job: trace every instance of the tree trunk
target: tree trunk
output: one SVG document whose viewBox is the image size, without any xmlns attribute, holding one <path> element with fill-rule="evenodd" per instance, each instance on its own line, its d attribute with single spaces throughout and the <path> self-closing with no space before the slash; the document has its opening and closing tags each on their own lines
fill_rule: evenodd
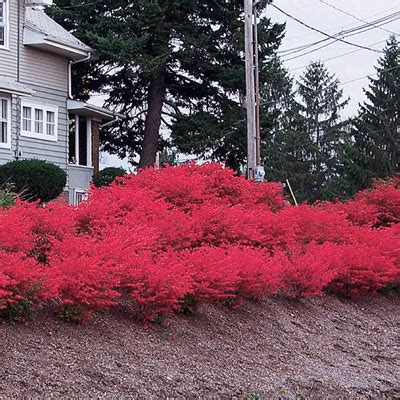
<svg viewBox="0 0 400 400">
<path fill-rule="evenodd" d="M 140 156 L 139 168 L 143 168 L 151 166 L 155 164 L 160 135 L 160 130 L 163 104 L 166 90 L 166 72 L 164 68 L 163 70 L 156 71 L 153 75 L 150 83 L 148 97 L 148 109 L 145 122 L 144 139 L 142 149 Z"/>
</svg>

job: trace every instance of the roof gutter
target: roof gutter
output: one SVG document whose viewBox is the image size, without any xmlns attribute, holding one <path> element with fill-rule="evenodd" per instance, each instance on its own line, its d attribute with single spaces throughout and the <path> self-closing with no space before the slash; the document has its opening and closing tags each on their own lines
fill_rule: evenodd
<svg viewBox="0 0 400 400">
<path fill-rule="evenodd" d="M 68 96 L 71 100 L 72 98 L 72 65 L 74 65 L 85 62 L 90 61 L 92 58 L 92 52 L 88 52 L 88 53 L 87 57 L 84 58 L 79 60 L 71 61 L 69 62 L 68 85 Z"/>
<path fill-rule="evenodd" d="M 117 122 L 122 121 L 122 118 L 117 116 L 118 117 L 116 117 L 112 120 L 105 123 L 101 125 L 100 126 L 101 129 L 112 125 Z"/>
</svg>

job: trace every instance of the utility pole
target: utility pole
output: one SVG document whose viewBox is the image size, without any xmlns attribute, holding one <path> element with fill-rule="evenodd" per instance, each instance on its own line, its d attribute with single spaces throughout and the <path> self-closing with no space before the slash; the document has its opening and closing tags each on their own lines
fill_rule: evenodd
<svg viewBox="0 0 400 400">
<path fill-rule="evenodd" d="M 255 66 L 254 70 L 255 74 L 255 88 L 256 126 L 256 162 L 257 170 L 258 172 L 261 165 L 261 146 L 260 123 L 260 72 L 259 63 L 258 40 L 258 30 L 257 9 L 257 5 L 258 1 L 255 1 L 253 6 L 254 28 L 254 58 Z"/>
<path fill-rule="evenodd" d="M 254 180 L 257 166 L 257 158 L 256 141 L 257 143 L 256 112 L 255 85 L 255 70 L 254 65 L 255 61 L 254 56 L 254 29 L 253 25 L 254 19 L 253 15 L 254 11 L 253 4 L 253 0 L 244 0 L 245 28 L 245 52 L 246 74 L 246 96 L 247 118 L 247 178 L 250 180 Z"/>
</svg>

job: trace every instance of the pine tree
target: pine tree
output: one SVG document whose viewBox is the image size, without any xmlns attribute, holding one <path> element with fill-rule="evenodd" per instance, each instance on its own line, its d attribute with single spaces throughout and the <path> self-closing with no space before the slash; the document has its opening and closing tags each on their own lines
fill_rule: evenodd
<svg viewBox="0 0 400 400">
<path fill-rule="evenodd" d="M 171 132 L 176 146 L 189 153 L 206 153 L 217 159 L 229 159 L 232 166 L 242 158 L 245 141 L 244 114 L 237 99 L 239 94 L 244 92 L 243 29 L 243 2 L 239 0 L 190 1 L 186 0 L 114 0 L 90 2 L 79 0 L 55 0 L 56 6 L 48 10 L 54 18 L 77 36 L 97 50 L 99 59 L 90 64 L 89 68 L 81 66 L 79 72 L 85 81 L 78 79 L 76 88 L 88 87 L 92 90 L 109 95 L 107 104 L 130 116 L 124 125 L 107 132 L 103 139 L 104 149 L 123 157 L 127 156 L 133 161 L 140 152 L 140 167 L 154 164 L 157 151 L 169 142 L 160 138 L 160 126 Z M 261 18 L 259 28 L 261 58 L 277 49 L 283 34 L 283 25 L 271 24 L 268 18 Z M 76 94 L 81 97 L 87 96 L 87 90 Z"/>
<path fill-rule="evenodd" d="M 343 99 L 343 91 L 339 86 L 339 81 L 331 74 L 321 62 L 315 62 L 310 64 L 298 83 L 297 94 L 299 98 L 298 104 L 299 114 L 294 126 L 294 132 L 289 135 L 294 135 L 299 146 L 292 151 L 293 157 L 296 161 L 300 171 L 295 170 L 291 171 L 297 182 L 294 186 L 301 200 L 315 201 L 334 198 L 341 194 L 336 182 L 341 172 L 340 155 L 344 135 L 344 125 L 341 119 L 341 112 L 349 101 Z"/>
<path fill-rule="evenodd" d="M 295 94 L 294 80 L 283 66 L 280 58 L 274 58 L 266 62 L 262 70 L 262 82 L 260 94 L 261 100 L 261 132 L 262 154 L 266 172 L 266 180 L 272 181 L 285 182 L 287 178 L 300 194 L 305 192 L 304 183 L 311 169 L 310 162 L 305 159 L 304 152 L 310 145 L 306 136 L 299 134 L 299 105 L 295 100 Z"/>
<path fill-rule="evenodd" d="M 345 175 L 344 179 L 347 183 L 349 196 L 360 189 L 368 187 L 374 178 L 383 178 L 392 176 L 400 171 L 400 48 L 398 40 L 393 36 L 388 41 L 383 56 L 378 62 L 376 78 L 370 78 L 369 89 L 364 90 L 368 100 L 361 106 L 359 114 L 354 123 L 354 141 L 347 146 L 345 156 Z"/>
</svg>

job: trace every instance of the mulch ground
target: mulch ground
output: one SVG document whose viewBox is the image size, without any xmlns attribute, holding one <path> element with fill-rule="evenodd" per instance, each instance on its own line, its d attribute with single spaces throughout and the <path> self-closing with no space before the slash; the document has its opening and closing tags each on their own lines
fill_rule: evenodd
<svg viewBox="0 0 400 400">
<path fill-rule="evenodd" d="M 344 301 L 329 297 L 296 302 L 284 300 L 272 300 L 259 304 L 248 304 L 237 310 L 211 306 L 203 306 L 195 317 L 176 316 L 170 319 L 162 326 L 153 325 L 145 326 L 120 315 L 99 316 L 84 326 L 69 325 L 47 316 L 23 326 L 0 321 L 0 398 L 49 399 L 122 399 L 126 398 L 145 399 L 180 398 L 223 399 L 242 398 L 265 399 L 400 399 L 400 296 L 384 297 L 380 296 L 360 301 Z"/>
</svg>

